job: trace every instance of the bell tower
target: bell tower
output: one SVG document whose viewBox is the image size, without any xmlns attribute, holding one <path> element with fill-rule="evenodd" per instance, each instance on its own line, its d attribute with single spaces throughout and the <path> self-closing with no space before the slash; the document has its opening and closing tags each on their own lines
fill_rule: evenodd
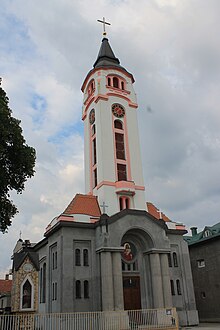
<svg viewBox="0 0 220 330">
<path fill-rule="evenodd" d="M 109 216 L 125 208 L 138 209 L 146 210 L 142 165 L 140 151 L 139 136 L 137 118 L 137 109 L 138 107 L 136 97 L 133 87 L 134 80 L 133 75 L 120 65 L 119 59 L 115 57 L 110 45 L 108 39 L 104 37 L 96 60 L 91 71 L 87 75 L 82 86 L 82 91 L 84 94 L 82 114 L 82 118 L 84 122 L 85 156 L 85 183 L 86 193 L 97 196 L 100 204 L 105 203 L 108 207 L 107 212 Z"/>
</svg>

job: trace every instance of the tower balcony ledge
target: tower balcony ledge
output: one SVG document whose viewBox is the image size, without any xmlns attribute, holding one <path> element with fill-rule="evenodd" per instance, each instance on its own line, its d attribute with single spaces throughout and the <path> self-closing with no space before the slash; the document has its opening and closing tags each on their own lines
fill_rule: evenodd
<svg viewBox="0 0 220 330">
<path fill-rule="evenodd" d="M 135 185 L 133 181 L 116 181 L 115 184 L 116 192 L 117 194 L 121 194 L 134 195 L 135 193 Z"/>
</svg>

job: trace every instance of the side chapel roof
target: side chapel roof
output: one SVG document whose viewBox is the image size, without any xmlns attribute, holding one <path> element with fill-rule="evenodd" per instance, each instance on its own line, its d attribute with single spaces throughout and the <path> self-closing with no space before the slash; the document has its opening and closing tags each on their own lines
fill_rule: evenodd
<svg viewBox="0 0 220 330">
<path fill-rule="evenodd" d="M 147 211 L 157 219 L 158 219 L 158 220 L 162 218 L 162 220 L 166 222 L 170 222 L 171 221 L 164 213 L 159 211 L 159 210 L 153 203 L 149 202 L 145 203 L 147 204 Z"/>
<path fill-rule="evenodd" d="M 86 214 L 94 217 L 98 217 L 101 215 L 101 211 L 99 206 L 98 201 L 96 196 L 90 195 L 76 194 L 76 195 L 72 200 L 63 213 L 63 214 L 67 215 L 78 214 Z"/>
<path fill-rule="evenodd" d="M 37 270 L 39 270 L 39 260 L 38 253 L 33 250 L 34 243 L 31 247 L 31 245 L 29 242 L 29 246 L 23 246 L 22 250 L 21 250 L 18 252 L 14 253 L 13 258 L 13 269 L 17 271 L 20 267 L 27 257 L 29 257 L 29 258 Z"/>
</svg>

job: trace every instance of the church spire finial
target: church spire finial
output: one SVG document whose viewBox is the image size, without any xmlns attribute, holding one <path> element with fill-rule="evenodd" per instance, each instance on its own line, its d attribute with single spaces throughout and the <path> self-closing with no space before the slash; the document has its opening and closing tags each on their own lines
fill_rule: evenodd
<svg viewBox="0 0 220 330">
<path fill-rule="evenodd" d="M 105 17 L 103 17 L 103 20 L 96 20 L 99 22 L 103 24 L 103 36 L 105 37 L 107 33 L 106 34 L 105 25 L 111 25 L 111 24 L 105 21 Z"/>
</svg>

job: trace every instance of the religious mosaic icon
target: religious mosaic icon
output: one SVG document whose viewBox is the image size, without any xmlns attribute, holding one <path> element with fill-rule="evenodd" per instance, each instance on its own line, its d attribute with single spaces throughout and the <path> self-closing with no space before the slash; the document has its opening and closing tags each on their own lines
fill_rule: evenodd
<svg viewBox="0 0 220 330">
<path fill-rule="evenodd" d="M 125 111 L 123 107 L 119 104 L 113 104 L 112 107 L 112 111 L 115 117 L 116 116 L 117 118 L 121 118 L 124 117 L 125 113 Z"/>
<path fill-rule="evenodd" d="M 124 250 L 122 253 L 122 259 L 126 262 L 131 262 L 135 259 L 137 252 L 136 247 L 134 246 L 135 245 L 129 242 L 127 242 L 123 244 Z"/>
<path fill-rule="evenodd" d="M 95 111 L 93 108 L 90 112 L 89 117 L 89 121 L 91 125 L 95 122 Z"/>
</svg>

